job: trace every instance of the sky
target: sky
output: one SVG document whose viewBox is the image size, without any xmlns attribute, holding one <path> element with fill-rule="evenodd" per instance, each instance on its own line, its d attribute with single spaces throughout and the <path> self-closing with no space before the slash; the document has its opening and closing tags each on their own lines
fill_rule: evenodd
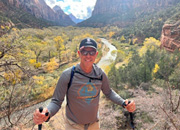
<svg viewBox="0 0 180 130">
<path fill-rule="evenodd" d="M 86 19 L 90 17 L 96 3 L 96 0 L 45 0 L 46 4 L 50 6 L 52 8 L 56 5 L 60 6 L 63 11 L 67 14 L 68 14 L 72 13 L 76 18 L 81 19 Z"/>
</svg>

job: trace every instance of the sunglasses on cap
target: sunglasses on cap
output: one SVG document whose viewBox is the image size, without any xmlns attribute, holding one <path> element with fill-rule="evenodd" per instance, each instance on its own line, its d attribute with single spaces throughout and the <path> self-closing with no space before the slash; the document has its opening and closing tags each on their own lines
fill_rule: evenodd
<svg viewBox="0 0 180 130">
<path fill-rule="evenodd" d="M 89 53 L 90 56 L 94 56 L 96 54 L 96 50 L 86 51 L 87 50 L 83 50 L 81 51 L 80 51 L 83 56 L 87 56 Z"/>
</svg>

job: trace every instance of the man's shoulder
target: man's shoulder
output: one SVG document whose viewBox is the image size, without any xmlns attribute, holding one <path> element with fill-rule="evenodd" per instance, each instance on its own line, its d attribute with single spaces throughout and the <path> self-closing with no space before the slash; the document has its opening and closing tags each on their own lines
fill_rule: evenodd
<svg viewBox="0 0 180 130">
<path fill-rule="evenodd" d="M 95 71 L 97 75 L 101 76 L 105 74 L 105 72 L 99 67 L 95 64 L 93 64 L 94 71 Z"/>
<path fill-rule="evenodd" d="M 99 72 L 104 72 L 97 64 L 93 64 L 93 68 L 96 70 L 101 71 Z"/>
<path fill-rule="evenodd" d="M 71 71 L 73 66 L 68 68 L 67 68 L 61 73 L 64 75 L 70 75 Z"/>
</svg>

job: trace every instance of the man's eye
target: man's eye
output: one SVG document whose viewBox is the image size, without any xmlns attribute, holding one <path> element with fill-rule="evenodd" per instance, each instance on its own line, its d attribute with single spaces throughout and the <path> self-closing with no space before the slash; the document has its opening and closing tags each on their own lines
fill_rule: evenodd
<svg viewBox="0 0 180 130">
<path fill-rule="evenodd" d="M 92 51 L 91 50 L 90 55 L 94 55 L 95 53 L 96 52 Z"/>
<path fill-rule="evenodd" d="M 89 53 L 86 51 L 84 51 L 83 54 L 87 55 Z"/>
</svg>

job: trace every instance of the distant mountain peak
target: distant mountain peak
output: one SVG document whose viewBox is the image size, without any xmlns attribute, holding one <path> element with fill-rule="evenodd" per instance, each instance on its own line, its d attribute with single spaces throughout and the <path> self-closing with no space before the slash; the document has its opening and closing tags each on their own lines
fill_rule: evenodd
<svg viewBox="0 0 180 130">
<path fill-rule="evenodd" d="M 84 19 L 80 19 L 76 18 L 72 13 L 70 14 L 69 15 L 69 16 L 73 22 L 77 23 L 75 24 L 82 22 L 83 20 Z"/>
<path fill-rule="evenodd" d="M 55 11 L 62 10 L 60 6 L 56 5 L 53 7 L 54 12 Z"/>
</svg>

